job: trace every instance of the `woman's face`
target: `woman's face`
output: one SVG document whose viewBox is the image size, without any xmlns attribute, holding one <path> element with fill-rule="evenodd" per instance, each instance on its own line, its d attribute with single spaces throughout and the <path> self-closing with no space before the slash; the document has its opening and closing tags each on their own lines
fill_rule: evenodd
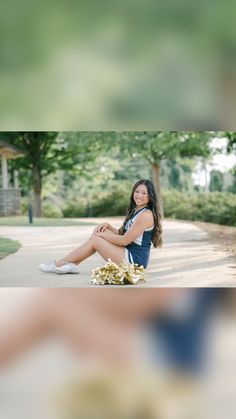
<svg viewBox="0 0 236 419">
<path fill-rule="evenodd" d="M 134 202 L 135 200 L 136 207 L 143 207 L 147 205 L 149 201 L 148 193 L 147 188 L 144 184 L 140 184 L 135 190 L 133 196 Z"/>
</svg>

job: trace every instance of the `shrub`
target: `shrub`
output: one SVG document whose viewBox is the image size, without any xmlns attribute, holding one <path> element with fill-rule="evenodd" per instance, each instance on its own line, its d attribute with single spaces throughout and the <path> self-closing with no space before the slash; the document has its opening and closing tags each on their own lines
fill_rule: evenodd
<svg viewBox="0 0 236 419">
<path fill-rule="evenodd" d="M 108 192 L 102 191 L 94 196 L 89 202 L 84 198 L 78 199 L 71 201 L 67 202 L 66 206 L 63 210 L 63 217 L 96 217 L 113 216 L 120 215 L 124 216 L 126 213 L 130 195 L 131 187 L 124 182 L 124 183 L 113 186 Z"/>
<path fill-rule="evenodd" d="M 86 202 L 82 201 L 76 201 L 72 200 L 74 201 L 69 201 L 63 209 L 63 217 L 70 218 L 84 217 L 88 216 L 87 205 L 86 207 Z"/>
<path fill-rule="evenodd" d="M 42 202 L 42 213 L 43 217 L 50 218 L 61 218 L 63 217 L 63 213 L 59 205 L 49 200 L 46 200 Z M 23 197 L 21 200 L 21 214 L 24 215 L 28 215 L 30 201 L 28 197 Z"/>
<path fill-rule="evenodd" d="M 43 202 L 42 207 L 42 209 L 43 217 L 50 218 L 61 218 L 63 217 L 63 213 L 60 207 L 56 206 L 50 202 L 46 201 L 48 202 Z"/>
<path fill-rule="evenodd" d="M 112 190 L 109 194 L 99 199 L 95 202 L 91 208 L 91 213 L 92 211 L 93 216 L 108 216 L 125 215 L 126 213 L 129 201 L 130 191 L 123 190 L 123 188 L 116 187 L 116 188 Z"/>
<path fill-rule="evenodd" d="M 21 214 L 23 215 L 27 215 L 28 213 L 29 203 L 29 199 L 27 197 L 23 197 L 22 199 L 21 197 Z"/>
<path fill-rule="evenodd" d="M 163 191 L 163 199 L 165 216 L 168 217 L 183 219 L 196 221 L 197 220 L 227 225 L 236 225 L 236 195 L 231 193 L 223 192 L 216 192 L 192 194 L 183 193 L 175 190 Z"/>
</svg>

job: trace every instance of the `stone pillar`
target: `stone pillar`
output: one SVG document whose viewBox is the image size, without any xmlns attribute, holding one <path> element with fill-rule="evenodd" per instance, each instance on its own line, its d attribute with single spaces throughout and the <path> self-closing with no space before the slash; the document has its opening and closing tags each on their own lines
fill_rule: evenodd
<svg viewBox="0 0 236 419">
<path fill-rule="evenodd" d="M 7 162 L 7 158 L 4 156 L 2 156 L 2 188 L 5 189 L 3 190 L 8 189 L 8 177 Z"/>
<path fill-rule="evenodd" d="M 14 170 L 14 187 L 15 189 L 19 189 L 19 174 L 18 170 Z"/>
<path fill-rule="evenodd" d="M 20 215 L 20 208 L 21 194 L 21 190 L 12 188 L 10 189 L 0 189 L 0 216 Z"/>
</svg>

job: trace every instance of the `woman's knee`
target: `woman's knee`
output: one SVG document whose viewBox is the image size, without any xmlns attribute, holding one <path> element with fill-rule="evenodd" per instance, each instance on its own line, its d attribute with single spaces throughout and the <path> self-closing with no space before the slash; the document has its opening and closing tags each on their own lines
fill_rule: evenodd
<svg viewBox="0 0 236 419">
<path fill-rule="evenodd" d="M 91 238 L 97 237 L 95 231 L 93 231 L 91 235 L 90 235 L 88 240 L 93 239 Z"/>
<path fill-rule="evenodd" d="M 91 236 L 90 236 L 89 240 L 92 245 L 95 249 L 98 249 L 96 248 L 100 246 L 99 245 L 103 239 L 101 237 L 97 236 L 94 234 Z"/>
</svg>

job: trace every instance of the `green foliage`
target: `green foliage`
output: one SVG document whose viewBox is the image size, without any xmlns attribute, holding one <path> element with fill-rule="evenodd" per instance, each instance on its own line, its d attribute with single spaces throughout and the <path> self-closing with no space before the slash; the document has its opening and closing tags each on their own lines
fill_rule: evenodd
<svg viewBox="0 0 236 419">
<path fill-rule="evenodd" d="M 189 194 L 184 193 L 174 190 L 170 190 L 165 192 L 164 190 L 163 197 L 165 208 L 165 216 L 177 219 L 183 219 L 197 221 L 203 221 L 226 225 L 236 225 L 236 214 L 235 210 L 236 206 L 236 196 L 230 193 L 214 192 L 207 193 Z"/>
<path fill-rule="evenodd" d="M 223 191 L 224 185 L 224 177 L 222 173 L 218 170 L 212 170 L 210 174 L 210 183 L 209 187 L 210 191 Z"/>
<path fill-rule="evenodd" d="M 229 153 L 233 151 L 235 151 L 236 153 L 236 132 L 232 132 L 233 131 L 229 132 L 221 132 L 221 135 L 227 138 L 228 141 L 227 150 Z"/>
<path fill-rule="evenodd" d="M 114 140 L 114 133 L 110 132 L 64 132 L 60 133 L 56 132 L 4 132 L 2 138 L 10 144 L 16 146 L 24 152 L 24 156 L 11 164 L 13 168 L 20 169 L 20 182 L 22 179 L 26 189 L 33 188 L 35 200 L 35 210 L 37 217 L 42 215 L 41 201 L 42 183 L 43 178 L 54 173 L 58 170 L 70 170 L 75 172 L 79 175 L 89 171 L 87 167 L 88 164 L 95 161 L 96 157 L 102 152 L 107 152 L 112 145 Z"/>
<path fill-rule="evenodd" d="M 106 153 L 111 146 L 114 139 L 112 133 L 90 132 L 6 132 L 2 134 L 1 138 L 10 144 L 16 146 L 24 152 L 25 156 L 11 163 L 12 166 L 20 170 L 20 176 L 27 187 L 34 185 L 36 176 L 41 178 L 49 175 L 60 169 L 61 170 L 72 171 L 78 175 L 80 175 L 87 171 L 87 165 L 93 163 L 99 154 L 103 152 Z M 30 177 L 28 171 L 32 172 Z"/>
<path fill-rule="evenodd" d="M 24 197 L 22 198 L 21 199 L 21 215 L 28 215 L 29 205 L 29 201 L 28 197 Z"/>
<path fill-rule="evenodd" d="M 126 213 L 129 201 L 132 185 L 131 185 L 124 182 L 113 185 L 113 188 L 108 190 L 107 192 L 94 195 L 92 199 L 89 202 L 85 199 L 79 199 L 68 202 L 66 206 L 63 211 L 63 217 L 94 217 L 113 216 L 120 215 L 124 216 Z"/>
<path fill-rule="evenodd" d="M 63 217 L 68 218 L 77 218 L 86 217 L 90 216 L 89 208 L 88 207 L 85 200 L 80 200 L 82 199 L 78 200 L 71 200 L 67 202 L 63 210 Z"/>
<path fill-rule="evenodd" d="M 228 191 L 233 193 L 236 194 L 236 166 L 234 166 L 231 170 L 230 172 L 232 176 L 232 184 L 229 186 Z"/>
<path fill-rule="evenodd" d="M 48 201 L 49 202 L 43 202 L 42 208 L 43 212 L 43 217 L 48 218 L 61 218 L 63 217 L 63 213 L 61 209 L 57 206 L 56 206 L 52 203 Z"/>
<path fill-rule="evenodd" d="M 40 172 L 44 170 L 46 175 L 47 174 L 55 170 L 58 166 L 58 159 L 60 162 L 60 156 L 63 152 L 64 147 L 61 141 L 56 140 L 57 132 L 5 132 L 2 137 L 6 142 L 13 145 L 17 147 L 24 152 L 25 156 L 15 161 L 15 168 L 22 168 L 32 170 L 35 168 Z"/>
<path fill-rule="evenodd" d="M 9 239 L 0 237 L 0 259 L 2 259 L 8 255 L 11 254 L 15 253 L 21 246 L 21 245 L 18 241 L 14 241 Z"/>
<path fill-rule="evenodd" d="M 194 189 L 192 174 L 196 163 L 194 159 L 179 158 L 175 160 L 177 161 L 163 160 L 161 164 L 161 172 L 160 181 L 163 189 L 173 188 L 182 191 L 193 191 Z"/>
<path fill-rule="evenodd" d="M 47 199 L 43 201 L 42 205 L 42 209 L 43 217 L 48 218 L 61 218 L 63 217 L 63 213 L 60 205 L 56 204 L 53 200 Z M 23 197 L 21 200 L 21 214 L 24 215 L 28 216 L 30 201 L 31 200 L 27 197 Z M 33 216 L 35 216 L 35 213 L 33 209 Z"/>
<path fill-rule="evenodd" d="M 173 189 L 171 189 L 167 191 L 163 191 L 163 198 L 165 210 L 165 216 L 177 219 L 179 218 L 182 219 L 192 219 L 193 215 L 193 211 L 192 203 L 190 199 L 190 195 L 181 192 Z"/>
<path fill-rule="evenodd" d="M 202 157 L 206 159 L 211 155 L 210 142 L 215 133 L 211 132 L 199 132 L 185 131 L 173 132 L 169 131 L 163 132 L 159 131 L 101 132 L 18 132 L 4 133 L 2 139 L 23 149 L 26 153 L 24 158 L 8 162 L 12 168 L 20 168 L 20 187 L 23 183 L 23 194 L 28 197 L 31 192 L 31 186 L 34 185 L 34 192 L 43 199 L 42 213 L 48 217 L 59 217 L 63 215 L 67 217 L 124 214 L 126 210 L 130 192 L 133 185 L 140 177 L 152 178 L 156 184 L 161 183 L 163 189 L 172 187 L 180 191 L 194 191 L 192 175 L 196 162 L 196 156 Z M 212 179 L 210 186 L 211 190 L 221 190 L 220 183 Z M 155 176 L 154 165 L 161 166 L 161 181 Z M 28 214 L 28 203 L 23 198 L 22 207 L 22 214 Z M 235 140 L 234 133 L 225 133 L 220 133 L 230 139 L 232 145 Z M 225 189 L 234 192 L 234 184 L 231 189 Z M 189 210 L 191 214 L 191 205 Z"/>
<path fill-rule="evenodd" d="M 125 152 L 132 156 L 138 156 L 147 160 L 152 169 L 152 179 L 158 194 L 161 211 L 163 213 L 163 207 L 161 187 L 160 176 L 160 169 L 163 161 L 168 160 L 175 163 L 179 158 L 191 158 L 199 156 L 200 157 L 208 158 L 211 154 L 210 145 L 210 141 L 213 136 L 213 132 L 201 131 L 203 132 L 183 131 L 135 131 L 131 132 L 121 133 L 119 142 Z M 180 175 L 178 169 L 175 174 Z M 177 179 L 177 183 L 181 183 Z"/>
<path fill-rule="evenodd" d="M 108 195 L 103 198 L 99 198 L 94 204 L 91 209 L 93 216 L 104 216 L 105 213 L 108 216 L 125 215 L 128 207 L 131 189 L 124 188 L 123 185 L 117 185 L 117 187 L 110 191 Z"/>
<path fill-rule="evenodd" d="M 179 157 L 186 157 L 190 158 L 196 156 L 209 157 L 210 153 L 209 142 L 213 135 L 213 133 L 204 131 L 200 132 L 186 131 L 175 131 L 177 132 L 169 131 L 132 131 L 134 132 L 122 133 L 120 135 L 120 140 L 122 149 L 132 154 L 139 154 L 152 164 L 159 164 L 164 159 L 175 161 Z"/>
</svg>

